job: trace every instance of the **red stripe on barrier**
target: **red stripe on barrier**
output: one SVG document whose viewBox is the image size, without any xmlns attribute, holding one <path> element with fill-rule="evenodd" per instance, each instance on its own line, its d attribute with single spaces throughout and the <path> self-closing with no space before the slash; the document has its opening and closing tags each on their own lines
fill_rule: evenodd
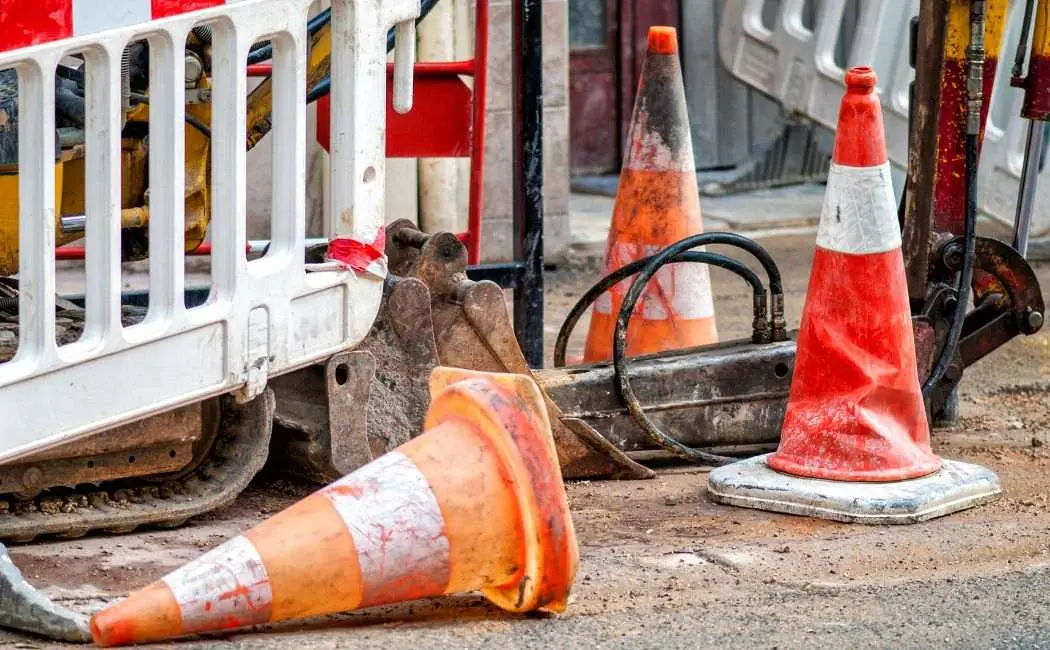
<svg viewBox="0 0 1050 650">
<path fill-rule="evenodd" d="M 0 0 L 0 51 L 5 51 L 65 38 L 71 36 L 73 27 L 72 8 L 72 0 Z"/>
<path fill-rule="evenodd" d="M 203 9 L 205 9 L 225 4 L 225 0 L 152 0 L 152 18 L 157 19 Z"/>
</svg>

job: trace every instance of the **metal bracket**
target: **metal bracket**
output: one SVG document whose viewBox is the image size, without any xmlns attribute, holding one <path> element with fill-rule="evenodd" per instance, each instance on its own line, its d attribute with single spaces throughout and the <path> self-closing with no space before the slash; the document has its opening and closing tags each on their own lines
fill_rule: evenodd
<svg viewBox="0 0 1050 650">
<path fill-rule="evenodd" d="M 376 359 L 370 352 L 358 351 L 334 355 L 327 361 L 325 370 L 328 405 L 328 427 L 330 439 L 331 461 L 335 469 L 343 475 L 372 461 L 375 456 L 370 445 L 367 428 L 367 411 L 361 406 L 368 403 L 369 387 L 376 373 Z"/>
</svg>

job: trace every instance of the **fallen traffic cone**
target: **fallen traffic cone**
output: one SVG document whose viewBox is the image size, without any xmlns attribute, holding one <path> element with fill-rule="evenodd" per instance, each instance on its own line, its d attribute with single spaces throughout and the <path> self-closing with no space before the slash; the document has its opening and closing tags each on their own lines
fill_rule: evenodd
<svg viewBox="0 0 1050 650">
<path fill-rule="evenodd" d="M 702 232 L 702 219 L 676 33 L 675 28 L 655 26 L 648 32 L 648 53 L 642 69 L 602 267 L 603 276 L 682 239 Z M 713 343 L 718 339 L 708 271 L 704 264 L 677 263 L 664 266 L 651 280 L 638 303 L 628 329 L 626 354 L 632 356 Z M 582 361 L 589 363 L 611 359 L 615 321 L 631 282 L 629 278 L 610 289 L 595 302 Z"/>
<path fill-rule="evenodd" d="M 819 227 L 806 301 L 797 340 L 795 368 L 778 450 L 771 454 L 720 468 L 710 473 L 708 491 L 716 501 L 748 507 L 869 523 L 905 523 L 937 517 L 996 498 L 1000 490 L 996 474 L 977 466 L 939 459 L 931 450 L 929 429 L 919 382 L 899 229 L 874 71 L 868 67 L 854 67 L 847 72 L 832 161 Z"/>
<path fill-rule="evenodd" d="M 578 549 L 542 394 L 532 379 L 521 376 L 437 368 L 430 379 L 433 398 L 423 434 L 94 616 L 90 622 L 94 641 L 101 646 L 123 645 L 338 612 L 420 598 L 478 590 L 499 607 L 516 613 L 533 610 L 564 611 L 578 563 Z"/>
</svg>

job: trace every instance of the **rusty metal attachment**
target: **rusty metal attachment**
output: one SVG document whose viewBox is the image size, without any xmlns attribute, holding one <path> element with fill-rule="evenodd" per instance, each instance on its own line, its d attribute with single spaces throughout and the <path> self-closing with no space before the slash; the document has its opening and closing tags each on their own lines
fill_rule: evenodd
<svg viewBox="0 0 1050 650">
<path fill-rule="evenodd" d="M 279 457 L 286 459 L 279 467 L 319 483 L 331 482 L 404 443 L 421 431 L 428 403 L 428 380 L 431 370 L 439 364 L 434 334 L 429 291 L 420 279 L 391 276 L 386 280 L 382 308 L 367 338 L 353 351 L 336 355 L 325 362 L 275 379 L 270 383 L 276 396 L 274 443 Z"/>
<path fill-rule="evenodd" d="M 977 236 L 974 248 L 973 308 L 966 316 L 957 348 L 949 361 L 944 376 L 927 400 L 927 408 L 931 414 L 936 414 L 945 407 L 950 395 L 961 379 L 964 370 L 1017 336 L 1034 334 L 1042 328 L 1045 318 L 1045 305 L 1037 277 L 1025 258 L 1011 246 L 998 240 Z M 955 309 L 957 299 L 950 278 L 961 263 L 959 237 L 944 240 L 933 256 L 937 263 L 932 272 L 926 301 L 920 311 L 913 319 L 920 373 L 924 378 L 933 363 L 932 355 L 947 335 L 949 324 L 946 317 Z"/>
<path fill-rule="evenodd" d="M 388 226 L 386 251 L 390 270 L 383 309 L 365 341 L 346 357 L 345 383 L 339 385 L 337 371 L 334 388 L 320 367 L 308 368 L 272 382 L 277 399 L 275 443 L 295 445 L 297 451 L 281 456 L 296 459 L 293 472 L 319 482 L 339 477 L 419 434 L 429 400 L 427 382 L 431 370 L 438 365 L 476 370 L 532 375 L 515 336 L 503 291 L 495 282 L 470 280 L 466 274 L 467 254 L 464 246 L 453 233 L 425 234 L 411 222 L 402 219 Z M 633 461 L 583 421 L 563 415 L 555 402 L 545 397 L 563 474 L 566 478 L 651 478 L 652 471 Z M 326 398 L 335 391 L 352 396 L 343 415 L 335 415 L 340 400 Z M 365 403 L 363 418 L 349 406 Z"/>
</svg>

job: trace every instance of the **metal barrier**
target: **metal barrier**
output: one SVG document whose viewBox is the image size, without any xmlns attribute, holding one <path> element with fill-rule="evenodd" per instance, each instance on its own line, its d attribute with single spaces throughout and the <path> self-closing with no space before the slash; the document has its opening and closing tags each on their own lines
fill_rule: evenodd
<svg viewBox="0 0 1050 650">
<path fill-rule="evenodd" d="M 0 460 L 8 460 L 126 422 L 229 391 L 246 400 L 262 392 L 268 377 L 303 367 L 360 342 L 371 326 L 380 306 L 384 273 L 382 264 L 356 270 L 337 263 L 312 267 L 304 263 L 305 217 L 306 22 L 311 0 L 114 0 L 103 8 L 94 0 L 34 0 L 10 0 L 0 11 L 0 69 L 16 68 L 19 78 L 20 265 L 19 346 L 14 359 L 0 366 Z M 384 219 L 384 137 L 387 30 L 397 24 L 399 73 L 394 87 L 401 105 L 410 104 L 412 56 L 403 57 L 401 45 L 414 43 L 413 20 L 419 13 L 419 0 L 333 0 L 332 60 L 331 233 L 334 240 L 382 249 Z M 60 58 L 71 52 L 83 53 L 87 62 L 86 145 L 86 327 L 79 341 L 59 347 L 55 339 L 55 74 Z M 120 208 L 121 58 L 126 44 L 144 38 L 150 43 L 150 283 L 148 312 L 143 322 L 125 328 L 121 323 Z M 184 160 L 183 45 L 191 28 L 204 22 L 213 29 L 212 212 L 212 286 L 205 304 L 189 309 L 184 306 Z M 270 247 L 265 256 L 249 263 L 246 257 L 246 58 L 253 43 L 264 39 L 273 42 L 274 205 Z"/>
<path fill-rule="evenodd" d="M 836 128 L 845 66 L 872 65 L 878 75 L 889 159 L 894 170 L 894 185 L 899 197 L 907 162 L 909 85 L 915 76 L 909 62 L 909 22 L 918 13 L 919 1 L 901 2 L 897 0 L 853 0 L 859 14 L 854 26 L 842 24 L 848 0 L 826 0 L 818 4 L 812 30 L 803 25 L 802 17 L 805 0 L 781 0 L 770 25 L 763 22 L 764 0 L 727 0 L 719 30 L 719 47 L 721 59 L 733 76 L 780 102 L 787 113 L 802 116 L 832 130 Z M 999 57 L 979 169 L 978 211 L 996 221 L 1013 225 L 1025 142 L 1025 121 L 1020 116 L 1022 91 L 1009 85 L 1010 64 L 1020 32 L 1023 3 L 1010 3 L 1001 51 L 988 53 Z M 1050 235 L 1050 212 L 1039 206 L 1050 206 L 1050 169 L 1042 169 L 1037 189 L 1031 234 L 1033 238 Z M 840 40 L 848 38 L 853 42 L 843 66 L 834 59 Z"/>
</svg>

